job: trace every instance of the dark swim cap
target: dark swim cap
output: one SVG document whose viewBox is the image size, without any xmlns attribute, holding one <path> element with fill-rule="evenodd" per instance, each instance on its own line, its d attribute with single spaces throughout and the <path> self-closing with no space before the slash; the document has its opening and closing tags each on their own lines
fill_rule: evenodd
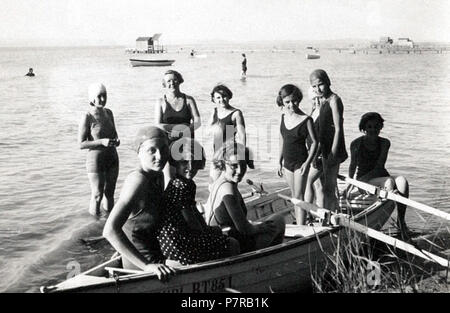
<svg viewBox="0 0 450 313">
<path fill-rule="evenodd" d="M 323 82 L 329 86 L 331 85 L 331 82 L 329 78 L 327 73 L 324 70 L 320 69 L 316 69 L 311 73 L 309 78 L 311 83 L 315 79 L 319 79 Z"/>
<path fill-rule="evenodd" d="M 160 128 L 159 128 L 155 126 L 149 126 L 141 128 L 140 128 L 135 136 L 135 138 L 133 142 L 133 148 L 138 154 L 141 144 L 145 141 L 151 139 L 161 139 L 166 140 L 168 145 L 168 137 L 166 132 Z"/>
</svg>

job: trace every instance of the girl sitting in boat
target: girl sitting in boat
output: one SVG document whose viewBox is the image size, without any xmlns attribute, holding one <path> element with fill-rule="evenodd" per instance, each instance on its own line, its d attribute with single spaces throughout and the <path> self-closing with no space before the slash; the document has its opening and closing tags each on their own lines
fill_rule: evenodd
<svg viewBox="0 0 450 313">
<path fill-rule="evenodd" d="M 241 194 L 238 189 L 238 185 L 246 173 L 250 154 L 242 144 L 233 141 L 229 141 L 215 152 L 213 160 L 215 166 L 221 170 L 221 176 L 213 183 L 207 206 L 209 209 L 207 216 L 208 224 L 212 226 L 231 227 L 228 234 L 239 241 L 241 253 L 259 249 L 281 243 L 284 237 L 285 223 L 283 216 L 279 215 L 272 215 L 263 221 L 257 222 L 248 221 L 246 217 L 247 211 L 244 201 Z"/>
<path fill-rule="evenodd" d="M 388 190 L 395 190 L 402 196 L 409 197 L 409 185 L 407 179 L 402 176 L 390 176 L 385 166 L 390 146 L 389 139 L 379 136 L 380 132 L 384 125 L 384 120 L 379 113 L 373 112 L 369 112 L 362 115 L 359 125 L 359 130 L 365 134 L 354 140 L 350 145 L 351 159 L 349 169 L 349 177 L 377 186 L 384 187 Z M 408 229 L 405 221 L 406 205 L 397 202 L 397 224 L 401 232 L 402 236 L 408 238 Z M 351 194 L 352 186 L 347 187 L 347 194 Z"/>
<path fill-rule="evenodd" d="M 169 140 L 173 141 L 181 137 L 190 137 L 194 138 L 194 131 L 200 127 L 201 123 L 199 112 L 194 98 L 181 92 L 180 89 L 180 85 L 185 81 L 179 72 L 173 70 L 169 70 L 164 73 L 164 76 L 162 82 L 164 89 L 164 96 L 158 100 L 155 113 L 155 123 L 157 124 L 165 130 L 169 132 Z"/>
<path fill-rule="evenodd" d="M 212 129 L 213 137 L 213 150 L 215 154 L 224 144 L 224 143 L 230 140 L 235 140 L 245 146 L 246 144 L 246 135 L 244 118 L 242 112 L 238 109 L 230 105 L 229 101 L 232 99 L 233 95 L 232 91 L 224 85 L 216 85 L 211 92 L 211 100 L 216 106 L 213 111 L 208 123 Z M 212 183 L 220 176 L 221 171 L 213 166 L 212 165 L 210 172 L 210 183 Z"/>
<path fill-rule="evenodd" d="M 91 189 L 91 196 L 89 209 L 89 213 L 93 215 L 99 215 L 102 198 L 104 203 L 104 210 L 108 212 L 114 207 L 114 195 L 119 169 L 119 160 L 116 147 L 120 145 L 112 111 L 105 107 L 107 100 L 107 91 L 103 84 L 97 83 L 89 86 L 88 90 L 90 105 L 90 109 L 83 115 L 79 125 L 78 140 L 81 149 L 88 149 L 86 164 L 87 171 Z"/>
<path fill-rule="evenodd" d="M 127 269 L 138 269 L 156 273 L 159 279 L 166 280 L 175 272 L 173 268 L 165 264 L 165 259 L 161 252 L 156 233 L 162 210 L 161 204 L 164 187 L 164 177 L 162 171 L 169 158 L 169 150 L 167 134 L 162 129 L 152 126 L 139 129 L 134 141 L 134 147 L 139 159 L 139 167 L 128 175 L 124 183 L 120 197 L 110 214 L 104 226 L 103 235 L 121 255 L 123 267 Z"/>
<path fill-rule="evenodd" d="M 199 170 L 204 169 L 206 160 L 203 148 L 197 141 L 185 137 L 174 142 L 171 146 L 171 153 L 169 161 L 176 171 L 164 192 L 163 203 L 164 210 L 161 215 L 161 220 L 157 238 L 160 244 L 162 252 L 169 261 L 176 261 L 184 265 L 206 261 L 234 255 L 239 253 L 239 243 L 234 239 L 223 234 L 220 227 L 209 227 L 197 209 L 195 200 L 196 186 L 193 179 Z"/>
<path fill-rule="evenodd" d="M 339 207 L 336 194 L 337 182 L 337 176 L 339 172 L 340 164 L 346 160 L 348 156 L 345 146 L 343 122 L 343 115 L 344 107 L 341 98 L 330 89 L 331 83 L 327 73 L 323 70 L 317 69 L 310 74 L 310 83 L 315 93 L 319 96 L 320 104 L 318 141 L 321 149 L 323 170 L 323 178 L 324 208 L 336 211 Z"/>
<path fill-rule="evenodd" d="M 279 160 L 280 168 L 278 173 L 280 177 L 284 176 L 291 190 L 292 197 L 300 200 L 304 200 L 304 194 L 309 170 L 317 149 L 317 144 L 313 121 L 311 117 L 304 113 L 299 107 L 299 105 L 303 97 L 301 90 L 297 86 L 290 84 L 286 84 L 280 90 L 276 102 L 279 107 L 285 112 L 281 115 L 280 132 L 280 155 Z M 296 208 L 296 221 L 298 225 L 305 224 L 305 215 L 303 210 Z M 311 143 L 309 152 L 306 145 L 306 140 L 309 135 Z"/>
</svg>

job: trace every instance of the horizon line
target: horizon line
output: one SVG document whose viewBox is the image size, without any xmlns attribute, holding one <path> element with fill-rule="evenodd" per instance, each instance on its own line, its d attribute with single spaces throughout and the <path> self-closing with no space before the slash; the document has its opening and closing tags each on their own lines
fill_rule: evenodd
<svg viewBox="0 0 450 313">
<path fill-rule="evenodd" d="M 164 46 L 174 46 L 208 44 L 218 45 L 223 44 L 249 44 L 254 43 L 267 44 L 279 42 L 288 42 L 295 43 L 293 42 L 303 43 L 308 41 L 311 42 L 324 42 L 322 43 L 341 41 L 355 41 L 378 42 L 378 40 L 374 39 L 352 38 L 340 38 L 336 39 L 290 39 L 268 40 L 249 40 L 245 41 L 239 40 L 234 41 L 230 40 L 212 39 L 200 40 L 192 42 L 174 43 L 165 44 Z M 77 48 L 100 47 L 128 47 L 131 45 L 123 43 L 119 44 L 115 43 L 107 44 L 63 44 L 59 45 L 51 44 L 52 45 L 38 44 L 24 45 L 4 44 L 0 43 L 0 48 L 71 48 L 75 47 Z M 414 43 L 427 43 L 450 44 L 450 41 L 430 40 L 421 40 Z"/>
</svg>

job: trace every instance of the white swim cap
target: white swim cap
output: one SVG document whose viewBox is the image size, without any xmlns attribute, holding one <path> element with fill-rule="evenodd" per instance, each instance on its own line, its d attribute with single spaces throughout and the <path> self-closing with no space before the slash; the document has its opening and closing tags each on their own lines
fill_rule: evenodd
<svg viewBox="0 0 450 313">
<path fill-rule="evenodd" d="M 88 94 L 89 100 L 92 104 L 93 103 L 95 98 L 101 93 L 106 93 L 106 87 L 101 83 L 92 83 L 88 88 Z"/>
</svg>

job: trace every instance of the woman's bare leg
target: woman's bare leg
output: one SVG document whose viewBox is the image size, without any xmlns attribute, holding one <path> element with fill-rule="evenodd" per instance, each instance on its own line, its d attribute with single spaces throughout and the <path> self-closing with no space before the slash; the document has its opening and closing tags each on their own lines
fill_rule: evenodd
<svg viewBox="0 0 450 313">
<path fill-rule="evenodd" d="M 105 181 L 105 175 L 102 173 L 88 173 L 88 178 L 90 183 L 91 189 L 91 194 L 89 212 L 92 215 L 99 215 L 100 213 L 100 206 L 103 196 Z"/>
<path fill-rule="evenodd" d="M 324 204 L 324 208 L 334 211 L 338 210 L 338 202 L 336 194 L 337 182 L 337 176 L 339 172 L 339 168 L 340 164 L 331 164 L 323 157 L 323 167 L 324 173 L 323 182 Z"/>
<path fill-rule="evenodd" d="M 308 177 L 308 169 L 302 176 L 300 173 L 300 169 L 299 169 L 294 172 L 294 193 L 293 197 L 300 200 L 304 201 L 304 195 Z M 300 208 L 296 208 L 296 219 L 297 225 L 304 225 L 306 222 L 306 212 Z"/>
<path fill-rule="evenodd" d="M 119 172 L 119 168 L 118 166 L 111 169 L 107 172 L 106 171 L 105 180 L 104 194 L 105 196 L 103 200 L 103 209 L 108 212 L 112 212 L 111 211 L 114 206 L 114 196 L 116 185 L 117 180 Z"/>
</svg>

